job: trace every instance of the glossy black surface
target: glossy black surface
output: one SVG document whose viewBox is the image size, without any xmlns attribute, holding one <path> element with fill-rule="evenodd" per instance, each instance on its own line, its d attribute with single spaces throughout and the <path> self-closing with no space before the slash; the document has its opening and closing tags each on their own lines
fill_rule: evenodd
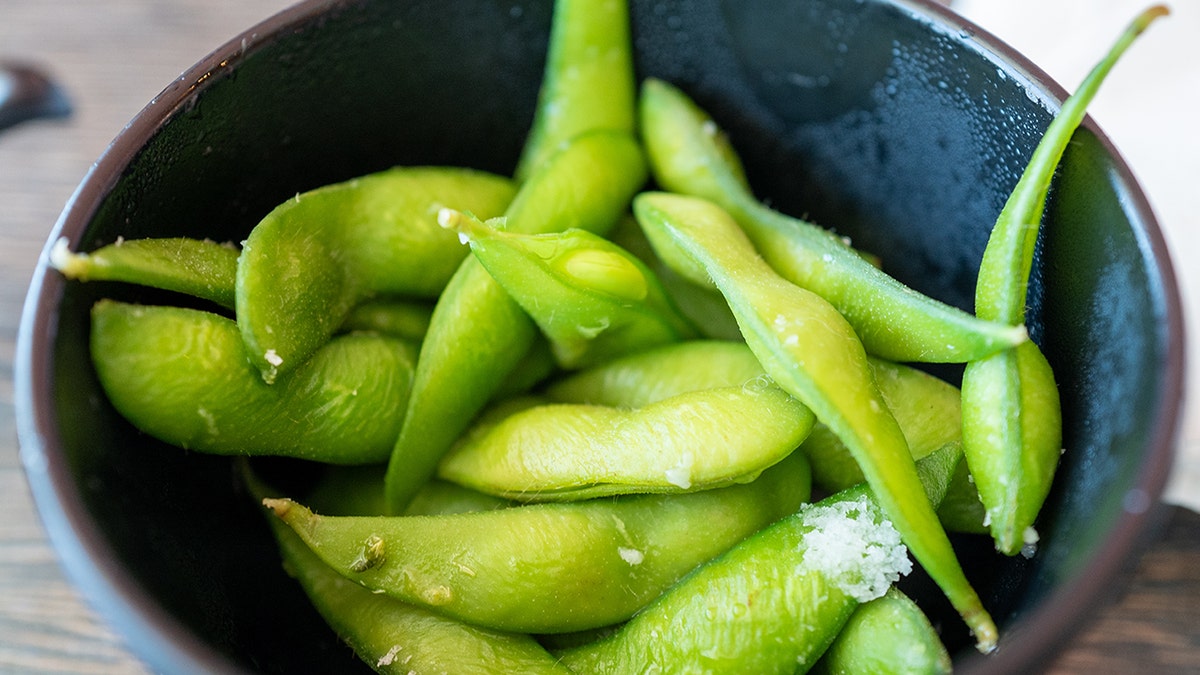
<svg viewBox="0 0 1200 675">
<path fill-rule="evenodd" d="M 811 0 L 744 2 L 641 0 L 633 2 L 639 74 L 666 78 L 687 90 L 728 130 L 760 195 L 782 210 L 809 217 L 851 237 L 859 247 L 882 254 L 885 269 L 923 291 L 969 309 L 974 275 L 990 226 L 1063 92 L 1007 48 L 933 4 L 919 1 Z M 507 173 L 515 165 L 539 85 L 550 8 L 546 1 L 306 2 L 222 47 L 165 92 L 119 137 L 81 187 L 55 232 L 83 250 L 124 237 L 183 235 L 238 241 L 275 204 L 309 188 L 398 164 L 461 164 Z M 136 433 L 107 407 L 91 372 L 86 347 L 87 309 L 98 295 L 144 296 L 123 287 L 70 285 L 39 267 L 21 328 L 17 380 L 22 451 L 39 508 L 70 572 L 151 664 L 168 671 L 240 669 L 287 673 L 361 668 L 283 573 L 257 507 L 241 492 L 230 462 L 167 448 Z M 1044 519 L 1038 557 L 1000 560 L 978 539 L 959 540 L 969 571 L 1005 631 L 1000 653 L 976 660 L 954 616 L 941 618 L 962 672 L 1027 672 L 1066 641 L 1096 600 L 1103 598 L 1153 521 L 1177 432 L 1183 363 L 1180 303 L 1160 232 L 1129 173 L 1096 128 L 1079 133 L 1052 193 L 1031 295 L 1030 328 L 1047 353 L 1063 389 L 1066 455 Z"/>
</svg>

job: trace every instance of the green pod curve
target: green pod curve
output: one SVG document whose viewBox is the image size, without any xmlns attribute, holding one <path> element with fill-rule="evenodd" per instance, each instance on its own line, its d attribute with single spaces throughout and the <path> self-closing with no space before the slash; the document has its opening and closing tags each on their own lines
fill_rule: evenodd
<svg viewBox="0 0 1200 675">
<path fill-rule="evenodd" d="M 572 501 L 619 494 L 688 492 L 751 481 L 765 469 L 792 453 L 810 431 L 815 417 L 805 406 L 765 378 L 740 385 L 682 393 L 634 410 L 604 406 L 562 403 L 534 406 L 511 415 L 477 432 L 471 431 L 442 459 L 437 472 L 438 477 L 490 494 L 522 501 Z"/>
<path fill-rule="evenodd" d="M 886 594 L 856 608 L 832 644 L 810 672 L 814 675 L 946 675 L 952 672 L 952 663 L 946 648 L 925 614 L 915 602 L 893 586 Z"/>
<path fill-rule="evenodd" d="M 362 518 L 319 517 L 299 504 L 284 499 L 266 502 L 276 515 L 290 525 L 326 563 L 355 582 L 476 625 L 518 632 L 568 632 L 612 624 L 627 619 L 694 567 L 719 554 L 763 526 L 795 510 L 808 494 L 809 477 L 805 458 L 796 453 L 752 483 L 682 495 L 652 495 L 561 504 L 540 504 L 467 514 Z"/>
<path fill-rule="evenodd" d="M 582 368 L 626 354 L 692 337 L 695 331 L 671 303 L 655 274 L 640 260 L 613 243 L 593 233 L 577 229 L 534 235 L 507 232 L 456 211 L 444 210 L 438 220 L 444 226 L 457 232 L 486 270 L 531 317 L 549 341 L 559 365 L 568 369 Z"/>
<path fill-rule="evenodd" d="M 968 364 L 963 377 L 964 418 L 964 450 L 986 511 L 986 520 L 998 550 L 1013 556 L 1038 538 L 1032 526 L 1048 493 L 1062 449 L 1062 425 L 1058 391 L 1049 365 L 1038 347 L 1031 344 Z M 1168 13 L 1165 7 L 1153 6 L 1136 17 L 1062 107 L 1045 132 L 1025 170 L 998 217 L 982 259 L 976 289 L 976 312 L 982 318 L 1011 323 L 1024 321 L 1028 281 L 1046 199 L 1057 166 L 1073 134 L 1086 115 L 1086 108 L 1120 57 L 1153 20 Z"/>
<path fill-rule="evenodd" d="M 402 430 L 395 444 L 386 480 L 388 500 L 393 513 L 398 513 L 416 488 L 431 476 L 438 461 L 536 342 L 537 332 L 531 319 L 472 256 L 464 261 L 437 302 L 426 339 L 422 344 L 411 396 Z M 633 135 L 602 131 L 582 134 L 559 149 L 523 185 L 505 213 L 507 227 L 512 232 L 537 233 L 577 228 L 594 232 L 607 232 L 627 210 L 630 199 L 647 179 L 643 155 Z"/>
<path fill-rule="evenodd" d="M 886 404 L 900 426 L 914 460 L 918 460 L 947 443 L 961 439 L 961 396 L 958 388 L 934 376 L 912 367 L 868 356 L 871 373 Z M 808 457 L 813 468 L 814 485 L 831 493 L 862 483 L 864 477 L 852 453 L 828 427 L 819 422 L 801 447 Z"/>
<path fill-rule="evenodd" d="M 267 519 L 278 545 L 284 568 L 299 584 L 313 605 L 333 630 L 363 662 L 379 673 L 405 675 L 416 673 L 455 673 L 484 675 L 499 672 L 564 675 L 570 672 L 529 636 L 498 632 L 469 625 L 369 590 L 339 574 L 323 562 L 294 531 L 272 515 Z M 243 474 L 250 491 L 260 501 L 271 498 L 272 491 L 246 469 Z"/>
<path fill-rule="evenodd" d="M 674 249 L 672 256 L 689 259 L 687 264 L 704 269 L 728 301 L 747 343 L 775 383 L 809 407 L 823 424 L 830 428 L 852 452 L 882 507 L 922 566 L 944 592 L 974 633 L 980 651 L 993 650 L 997 637 L 995 625 L 964 574 L 946 534 L 929 501 L 924 495 L 906 439 L 874 382 L 865 353 L 852 327 L 831 304 L 814 293 L 783 279 L 766 264 L 733 219 L 718 206 L 702 199 L 665 193 L 643 193 L 634 202 L 634 212 L 656 250 Z"/>
<path fill-rule="evenodd" d="M 1038 536 L 1033 525 L 1049 490 L 1062 452 L 1062 424 L 1060 399 L 1052 370 L 1041 351 L 1032 343 L 967 364 L 963 379 L 963 442 L 968 464 L 985 511 L 984 524 L 992 534 L 997 550 L 1008 555 L 1016 555 L 1027 545 L 1036 544 Z"/>
<path fill-rule="evenodd" d="M 121 240 L 90 252 L 71 252 L 65 239 L 57 241 L 50 254 L 49 263 L 69 279 L 81 281 L 117 281 L 139 284 L 183 293 L 211 301 L 224 308 L 232 309 L 235 304 L 235 280 L 239 250 L 230 244 L 220 244 L 212 241 L 186 238 Z"/>
<path fill-rule="evenodd" d="M 547 385 L 542 394 L 553 402 L 629 408 L 638 408 L 684 393 L 716 388 L 740 386 L 765 376 L 765 372 L 751 350 L 742 342 L 714 340 L 692 340 L 665 346 L 613 360 L 590 368 L 572 373 Z"/>
<path fill-rule="evenodd" d="M 249 356 L 266 381 L 301 364 L 321 345 L 325 343 L 356 304 L 376 294 L 434 297 L 438 295 L 465 256 L 455 237 L 437 225 L 436 212 L 446 205 L 489 217 L 501 214 L 515 194 L 511 181 L 479 171 L 446 167 L 401 167 L 304 192 L 276 207 L 255 226 L 242 246 L 236 274 L 236 315 Z"/>
<path fill-rule="evenodd" d="M 244 344 L 233 320 L 197 310 L 171 307 L 149 307 L 101 299 L 92 309 L 91 354 L 101 385 L 116 410 L 145 433 L 178 446 L 202 452 L 229 455 L 281 455 L 338 464 L 379 463 L 386 459 L 398 430 L 414 367 L 415 349 L 403 341 L 372 335 L 348 335 L 331 341 L 302 366 L 271 386 L 264 383 L 246 357 Z"/>
<path fill-rule="evenodd" d="M 680 90 L 660 80 L 649 79 L 643 84 L 639 111 L 643 137 L 655 180 L 667 190 L 709 199 L 728 211 L 745 231 L 767 262 L 786 279 L 819 295 L 837 307 L 855 329 L 868 352 L 897 362 L 965 362 L 1026 341 L 1024 328 L 986 321 L 914 291 L 882 271 L 834 234 L 815 225 L 781 214 L 760 203 L 746 188 L 728 142 L 713 120 Z"/>
<path fill-rule="evenodd" d="M 534 174 L 558 146 L 579 134 L 599 128 L 634 133 L 636 84 L 634 79 L 628 6 L 626 0 L 555 0 L 545 67 L 533 123 L 514 174 L 518 181 L 524 181 Z"/>
</svg>

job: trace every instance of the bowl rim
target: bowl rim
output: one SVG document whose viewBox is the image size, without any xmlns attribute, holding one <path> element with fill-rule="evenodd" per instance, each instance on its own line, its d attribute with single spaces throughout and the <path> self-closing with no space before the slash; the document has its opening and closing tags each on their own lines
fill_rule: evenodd
<svg viewBox="0 0 1200 675">
<path fill-rule="evenodd" d="M 160 669 L 211 672 L 245 672 L 240 665 L 199 638 L 160 605 L 123 566 L 113 548 L 99 532 L 63 457 L 54 411 L 51 354 L 65 281 L 48 266 L 49 249 L 62 237 L 78 241 L 128 165 L 150 138 L 205 88 L 232 70 L 248 55 L 283 38 L 328 12 L 361 4 L 362 0 L 303 0 L 246 29 L 198 61 L 153 98 L 112 141 L 82 179 L 50 233 L 34 270 L 20 319 L 14 361 L 15 412 L 21 460 L 37 510 L 62 567 L 93 609 L 105 618 L 132 652 L 149 665 Z M 1153 434 L 1117 524 L 1079 575 L 1054 591 L 1009 631 L 997 653 L 989 656 L 969 655 L 956 665 L 962 672 L 995 674 L 1046 667 L 1052 653 L 1085 625 L 1102 598 L 1125 583 L 1128 566 L 1138 558 L 1163 518 L 1162 497 L 1171 470 L 1182 420 L 1186 340 L 1180 291 L 1163 232 L 1141 187 L 1117 149 L 1089 116 L 1082 125 L 1094 134 L 1112 159 L 1114 171 L 1126 188 L 1129 207 L 1143 226 L 1134 230 L 1153 265 L 1165 309 L 1165 348 Z M 1026 91 L 1047 109 L 1055 113 L 1068 92 L 1036 65 L 999 38 L 934 0 L 875 0 L 896 7 L 934 29 L 962 36 L 967 44 L 1026 83 Z"/>
</svg>

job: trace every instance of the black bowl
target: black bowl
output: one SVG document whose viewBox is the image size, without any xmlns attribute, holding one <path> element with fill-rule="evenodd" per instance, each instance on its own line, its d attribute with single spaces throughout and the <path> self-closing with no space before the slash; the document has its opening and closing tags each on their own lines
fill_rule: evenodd
<svg viewBox="0 0 1200 675">
<path fill-rule="evenodd" d="M 992 222 L 1065 92 L 1033 65 L 981 30 L 932 3 L 915 0 L 800 0 L 749 2 L 634 0 L 634 30 L 639 74 L 664 78 L 684 88 L 729 131 L 761 196 L 783 211 L 807 215 L 883 256 L 886 269 L 920 290 L 969 309 L 975 272 Z M 316 0 L 302 3 L 233 39 L 172 84 L 116 139 L 78 189 L 51 235 L 84 250 L 125 237 L 182 235 L 239 241 L 270 207 L 303 190 L 402 163 L 465 165 L 510 173 L 531 119 L 544 57 L 550 2 Z M 361 668 L 282 571 L 262 516 L 240 488 L 229 461 L 168 448 L 138 433 L 112 411 L 97 384 L 87 353 L 88 308 L 101 294 L 148 299 L 141 290 L 67 283 L 42 258 L 28 296 L 17 352 L 17 409 L 23 458 L 39 510 L 71 576 L 149 664 L 165 671 L 313 671 Z M 1179 296 L 1161 232 L 1129 170 L 1099 130 L 1088 122 L 1071 145 L 1052 191 L 1031 290 L 1030 326 L 1061 381 L 1067 453 L 1042 519 L 1040 551 L 1032 560 L 1000 558 L 976 537 L 958 540 L 967 570 L 1003 628 L 1002 649 L 987 659 L 974 654 L 956 618 L 932 602 L 961 672 L 1030 672 L 1066 643 L 1098 602 L 1111 595 L 1153 524 L 1171 462 L 1180 415 L 1184 341 Z"/>
</svg>

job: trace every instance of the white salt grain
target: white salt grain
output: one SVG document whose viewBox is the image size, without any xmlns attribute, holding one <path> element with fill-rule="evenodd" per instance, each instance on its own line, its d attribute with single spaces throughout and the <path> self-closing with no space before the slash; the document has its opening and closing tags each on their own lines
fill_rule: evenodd
<svg viewBox="0 0 1200 675">
<path fill-rule="evenodd" d="M 811 505 L 803 508 L 804 522 L 813 529 L 803 535 L 799 547 L 803 554 L 800 571 L 818 572 L 827 578 L 829 583 L 860 602 L 865 602 L 881 596 L 901 576 L 911 572 L 912 564 L 898 533 L 889 521 L 882 518 L 876 505 L 864 496 L 857 500 Z"/>
</svg>

